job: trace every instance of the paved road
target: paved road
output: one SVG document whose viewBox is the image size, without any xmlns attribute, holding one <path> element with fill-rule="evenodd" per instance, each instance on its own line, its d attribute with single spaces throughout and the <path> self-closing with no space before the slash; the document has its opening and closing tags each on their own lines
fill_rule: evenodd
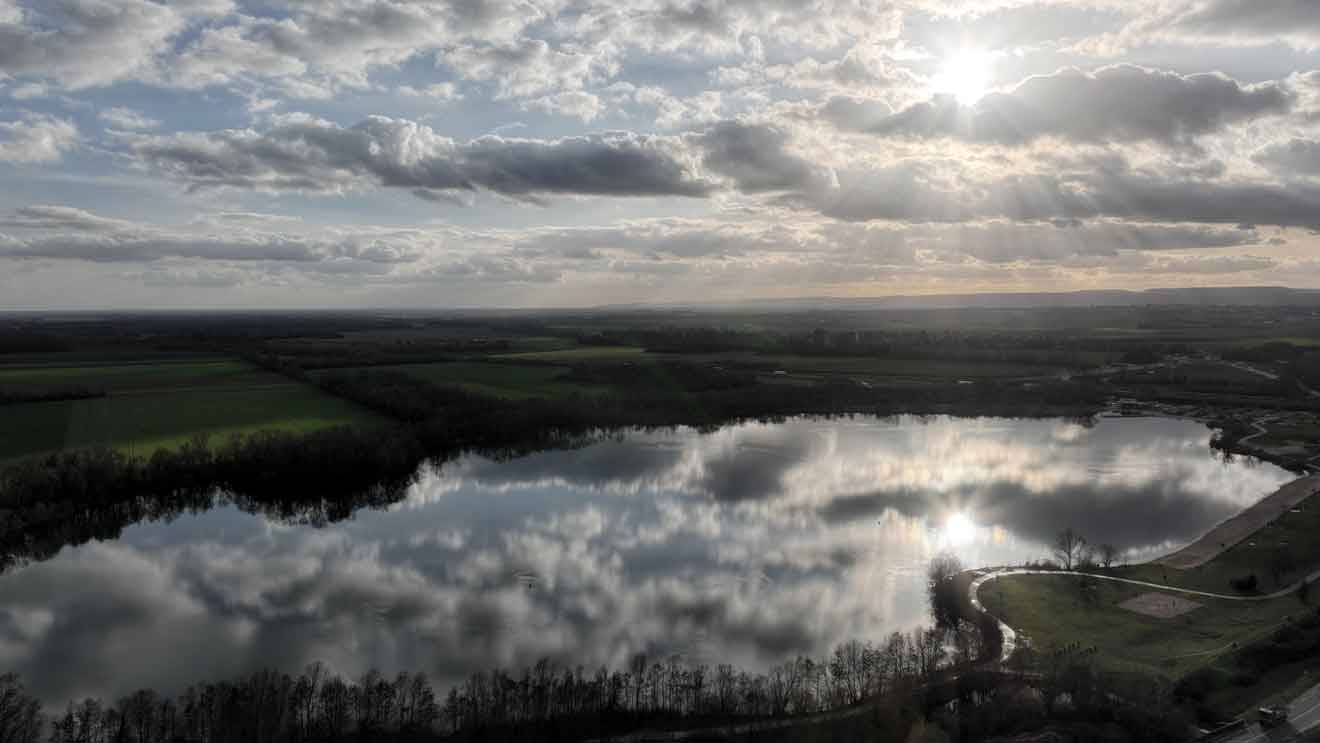
<svg viewBox="0 0 1320 743">
<path fill-rule="evenodd" d="M 1320 725 L 1320 684 L 1316 684 L 1293 700 L 1289 706 L 1289 720 L 1287 724 L 1266 729 L 1254 723 L 1233 735 L 1216 737 L 1213 743 L 1283 743 L 1299 739 L 1303 733 Z"/>
</svg>

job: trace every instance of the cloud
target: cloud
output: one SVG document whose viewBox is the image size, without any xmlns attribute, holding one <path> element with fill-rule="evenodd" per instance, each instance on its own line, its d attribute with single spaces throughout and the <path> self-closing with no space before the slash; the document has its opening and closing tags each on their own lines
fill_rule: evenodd
<svg viewBox="0 0 1320 743">
<path fill-rule="evenodd" d="M 1287 176 L 1320 176 L 1320 141 L 1310 139 L 1294 138 L 1286 142 L 1276 143 L 1266 146 L 1252 156 L 1253 161 L 1276 173 Z"/>
<path fill-rule="evenodd" d="M 45 115 L 28 113 L 16 121 L 0 123 L 0 162 L 37 163 L 58 161 L 63 153 L 74 148 L 79 140 L 78 129 L 72 121 Z"/>
<path fill-rule="evenodd" d="M 555 47 L 542 39 L 522 39 L 515 43 L 504 45 L 478 45 L 458 47 L 443 54 L 440 60 L 465 79 L 495 82 L 495 99 L 520 98 L 545 95 L 556 91 L 581 89 L 590 81 L 603 79 L 611 68 L 608 58 L 600 52 L 574 47 Z"/>
<path fill-rule="evenodd" d="M 698 179 L 676 155 L 672 141 L 659 137 L 617 132 L 549 140 L 518 139 L 490 136 L 459 143 L 415 122 L 374 116 L 349 129 L 304 116 L 279 117 L 274 127 L 264 133 L 249 129 L 134 138 L 130 147 L 143 165 L 196 188 L 227 187 L 338 193 L 367 185 L 433 192 L 484 190 L 516 198 L 532 198 L 550 194 L 629 196 L 703 196 L 711 190 L 711 185 Z"/>
<path fill-rule="evenodd" d="M 1236 247 L 1259 244 L 1262 240 L 1255 229 L 1217 227 L 1202 225 L 1170 225 L 1099 220 L 1088 222 L 1073 222 L 1021 224 L 1003 221 L 943 226 L 913 231 L 921 249 L 946 254 L 952 260 L 964 255 L 995 264 L 1025 261 L 1061 262 L 1076 256 L 1114 257 L 1123 252 L 1142 252 Z"/>
<path fill-rule="evenodd" d="M 507 41 L 517 40 L 520 31 L 546 15 L 534 5 L 516 0 L 475 0 L 469 3 L 444 0 L 381 0 L 369 4 L 352 0 L 325 0 L 321 2 L 298 2 L 286 4 L 288 12 L 274 15 L 241 15 L 234 24 L 206 29 L 179 54 L 169 77 L 176 83 L 195 87 L 247 79 L 285 79 L 286 90 L 296 97 L 314 96 L 341 86 L 361 88 L 367 86 L 370 73 L 376 69 L 396 66 L 445 45 L 472 38 Z M 297 81 L 301 86 L 287 87 L 289 81 Z"/>
<path fill-rule="evenodd" d="M 242 229 L 245 220 L 234 220 L 224 232 L 211 231 L 211 225 L 202 222 L 203 230 L 181 230 L 106 218 L 75 208 L 52 205 L 24 207 L 0 218 L 0 228 L 18 229 L 30 234 L 0 242 L 0 257 L 15 258 L 72 260 L 100 263 L 147 262 L 176 258 L 210 261 L 318 263 L 326 265 L 348 262 L 358 266 L 373 265 L 384 271 L 392 265 L 415 262 L 423 251 L 412 242 L 404 240 L 384 240 L 368 234 L 354 234 L 313 236 Z"/>
<path fill-rule="evenodd" d="M 864 38 L 874 40 L 892 38 L 902 29 L 902 11 L 900 3 L 883 0 L 815 0 L 805 3 L 800 0 L 659 0 L 634 4 L 644 22 L 633 29 L 628 40 L 647 50 L 696 49 L 708 54 L 746 52 L 761 46 L 761 38 L 786 45 L 814 49 L 835 48 L 850 40 Z M 745 41 L 749 37 L 758 38 L 756 43 Z"/>
<path fill-rule="evenodd" d="M 99 232 L 106 233 L 126 230 L 133 227 L 132 223 L 115 219 L 105 218 L 85 210 L 59 205 L 35 205 L 16 209 L 10 214 L 0 218 L 0 227 L 42 230 L 70 230 L 78 232 Z"/>
<path fill-rule="evenodd" d="M 1290 110 L 1296 95 L 1278 81 L 1246 86 L 1220 73 L 1181 74 L 1125 64 L 1098 68 L 1093 73 L 1067 67 L 1052 74 L 1031 76 L 1007 92 L 991 93 L 972 106 L 963 106 L 947 95 L 908 107 L 867 128 L 878 135 L 917 138 L 946 137 L 1018 147 L 1044 137 L 1091 143 L 1149 141 L 1176 147 L 1192 146 L 1197 137 L 1222 130 L 1229 125 Z"/>
<path fill-rule="evenodd" d="M 148 117 L 135 110 L 124 107 L 114 107 L 98 113 L 98 117 L 104 122 L 119 129 L 138 130 L 145 130 L 158 128 L 161 124 L 159 120 Z"/>
<path fill-rule="evenodd" d="M 413 97 L 427 98 L 436 101 L 454 101 L 459 100 L 463 97 L 455 83 L 446 82 L 427 85 L 419 88 L 407 85 L 400 86 L 396 91 L 401 95 Z"/>
<path fill-rule="evenodd" d="M 803 190 L 827 188 L 834 184 L 834 175 L 827 169 L 818 167 L 787 150 L 789 135 L 781 129 L 767 125 L 752 125 L 735 122 L 723 122 L 711 128 L 696 138 L 697 145 L 705 151 L 703 162 L 706 168 L 731 179 L 739 190 L 748 193 Z"/>
<path fill-rule="evenodd" d="M 1059 161 L 1048 169 L 991 176 L 969 172 L 956 160 L 906 160 L 888 167 L 846 169 L 838 172 L 839 188 L 797 197 L 790 203 L 844 220 L 889 220 L 913 222 L 964 222 L 1000 218 L 1022 221 L 1040 221 L 1101 218 L 1180 223 L 1248 224 L 1311 227 L 1320 222 L 1320 185 L 1301 182 L 1286 184 L 1240 177 L 1210 177 L 1196 170 L 1184 173 L 1130 168 L 1126 162 L 1084 161 L 1070 165 Z"/>
<path fill-rule="evenodd" d="M 585 123 L 593 120 L 600 116 L 603 110 L 601 100 L 596 95 L 579 91 L 569 91 L 529 101 L 526 105 L 527 108 L 542 110 L 548 113 L 577 118 Z"/>
<path fill-rule="evenodd" d="M 52 79 L 74 89 L 107 84 L 148 73 L 156 62 L 157 56 L 168 49 L 170 39 L 186 28 L 190 12 L 217 10 L 197 4 L 180 8 L 147 0 L 5 0 L 0 6 L 0 72 L 13 76 L 33 76 Z"/>
<path fill-rule="evenodd" d="M 1250 0 L 1198 0 L 1194 2 L 1186 1 L 1163 7 L 1136 20 L 1117 35 L 1117 46 L 1134 45 L 1156 41 L 1169 41 L 1187 44 L 1216 44 L 1238 46 L 1264 46 L 1284 43 L 1308 52 L 1320 48 L 1320 16 L 1312 0 L 1272 0 L 1265 2 Z"/>
<path fill-rule="evenodd" d="M 820 108 L 820 116 L 842 130 L 864 131 L 873 129 L 886 122 L 893 113 L 893 109 L 882 101 L 841 96 L 835 96 L 826 101 Z"/>
</svg>

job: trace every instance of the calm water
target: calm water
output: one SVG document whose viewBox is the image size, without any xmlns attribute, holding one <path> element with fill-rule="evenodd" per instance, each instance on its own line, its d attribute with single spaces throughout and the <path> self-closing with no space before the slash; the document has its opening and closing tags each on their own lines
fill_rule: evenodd
<svg viewBox="0 0 1320 743">
<path fill-rule="evenodd" d="M 520 667 L 544 655 L 569 664 L 622 665 L 637 651 L 759 667 L 795 654 L 820 654 L 847 638 L 872 638 L 925 623 L 924 564 L 939 549 L 953 549 L 968 566 L 1046 558 L 1052 534 L 1068 526 L 1144 558 L 1183 544 L 1292 478 L 1278 467 L 1249 461 L 1221 462 L 1207 446 L 1210 432 L 1197 423 L 1164 419 L 1103 419 L 1091 428 L 1064 421 L 903 418 L 734 426 L 711 433 L 636 434 L 579 450 L 548 452 L 502 463 L 470 456 L 425 475 L 403 503 L 322 528 L 283 525 L 230 507 L 126 529 L 119 540 L 66 548 L 53 559 L 0 575 L 0 671 L 17 670 L 51 704 L 86 695 L 116 696 L 146 685 L 170 692 L 194 680 L 232 677 L 263 666 L 295 671 L 316 658 L 351 676 L 368 668 L 424 670 L 444 684 L 493 665 Z"/>
</svg>

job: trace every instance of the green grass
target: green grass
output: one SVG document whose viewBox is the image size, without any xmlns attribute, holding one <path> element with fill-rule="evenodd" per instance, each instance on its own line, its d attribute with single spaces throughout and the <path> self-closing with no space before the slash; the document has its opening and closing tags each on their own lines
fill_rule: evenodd
<svg viewBox="0 0 1320 743">
<path fill-rule="evenodd" d="M 563 367 L 546 365 L 468 362 L 446 362 L 448 363 L 412 364 L 373 368 L 399 372 L 437 385 L 455 385 L 482 394 L 513 400 L 568 397 L 576 395 L 596 395 L 609 393 L 609 387 L 578 383 L 564 379 L 570 371 Z"/>
<path fill-rule="evenodd" d="M 547 363 L 576 363 L 602 361 L 632 361 L 641 360 L 646 354 L 645 350 L 638 347 L 616 346 L 584 346 L 572 348 L 556 350 L 493 355 L 492 358 L 514 361 L 523 361 Z"/>
<path fill-rule="evenodd" d="M 108 445 L 135 454 L 149 455 L 158 448 L 175 448 L 199 433 L 210 435 L 213 446 L 222 444 L 232 435 L 268 430 L 299 432 L 346 424 L 380 425 L 384 420 L 361 407 L 326 394 L 317 389 L 232 359 L 196 360 L 181 361 L 156 360 L 105 365 L 84 363 L 66 367 L 0 366 L 0 385 L 41 387 L 79 385 L 100 387 L 108 391 L 105 398 L 0 406 L 0 464 L 55 450 Z"/>
<path fill-rule="evenodd" d="M 1188 597 L 1204 605 L 1179 617 L 1160 619 L 1121 609 L 1117 604 L 1152 589 L 1099 580 L 1094 601 L 1084 600 L 1078 587 L 1080 579 L 1074 576 L 1031 575 L 1001 578 L 982 587 L 979 595 L 986 608 L 1027 638 L 1032 647 L 1043 651 L 1075 642 L 1098 648 L 1097 661 L 1108 670 L 1151 674 L 1174 680 L 1233 651 L 1233 643 L 1242 644 L 1266 637 L 1289 616 L 1311 610 L 1292 596 L 1268 601 L 1242 602 Z"/>
<path fill-rule="evenodd" d="M 110 393 L 144 391 L 194 386 L 233 385 L 250 386 L 261 382 L 265 373 L 242 361 L 231 359 L 201 360 L 190 359 L 185 361 L 162 361 L 146 360 L 134 363 L 103 364 L 92 362 L 63 366 L 44 364 L 0 366 L 0 387 L 27 388 L 42 388 L 79 386 L 103 389 Z"/>
</svg>

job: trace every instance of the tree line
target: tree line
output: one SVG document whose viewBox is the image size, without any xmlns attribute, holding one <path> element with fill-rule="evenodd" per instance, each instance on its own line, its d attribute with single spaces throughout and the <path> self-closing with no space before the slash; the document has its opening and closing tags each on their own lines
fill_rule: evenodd
<svg viewBox="0 0 1320 743">
<path fill-rule="evenodd" d="M 202 512 L 216 505 L 217 500 L 233 503 L 245 510 L 288 522 L 320 524 L 340 520 L 365 507 L 383 507 L 403 499 L 425 455 L 418 441 L 402 429 L 367 430 L 343 427 L 302 434 L 271 432 L 232 437 L 222 446 L 212 447 L 206 437 L 196 437 L 175 450 L 160 449 L 147 458 L 108 448 L 63 451 L 21 461 L 0 470 L 0 572 L 16 564 L 49 558 L 66 545 L 117 538 L 123 527 L 144 520 L 168 519 L 185 512 Z"/>
<path fill-rule="evenodd" d="M 625 669 L 563 667 L 543 659 L 515 674 L 501 669 L 475 673 L 442 695 L 424 673 L 400 673 L 391 678 L 372 669 L 356 679 L 345 679 L 318 661 L 296 676 L 271 670 L 257 671 L 237 680 L 193 684 L 173 697 L 145 688 L 111 702 L 92 698 L 69 702 L 62 711 L 47 715 L 14 674 L 0 676 L 0 739 L 10 743 L 33 743 L 44 738 L 52 743 L 294 743 L 351 739 L 417 741 L 457 735 L 467 739 L 547 740 L 575 735 L 607 734 L 643 725 L 689 726 L 808 715 L 851 707 L 888 694 L 908 693 L 932 682 L 952 663 L 971 660 L 948 655 L 946 632 L 934 628 L 892 633 L 883 643 L 848 641 L 823 658 L 797 657 L 763 672 L 751 672 L 728 665 L 689 664 L 676 655 L 657 660 L 638 654 Z"/>
<path fill-rule="evenodd" d="M 606 737 L 641 728 L 702 729 L 776 720 L 796 720 L 801 729 L 870 730 L 872 735 L 845 739 L 910 739 L 923 730 L 942 730 L 944 739 L 971 740 L 1054 728 L 1076 741 L 1182 741 L 1191 737 L 1191 717 L 1180 704 L 1190 693 L 1187 683 L 1173 691 L 1154 680 L 1099 672 L 1093 649 L 1075 645 L 1029 653 L 1034 673 L 991 670 L 949 654 L 945 632 L 932 628 L 892 634 L 882 643 L 849 641 L 819 660 L 800 656 L 760 673 L 727 665 L 688 664 L 676 656 L 654 660 L 640 654 L 624 669 L 565 667 L 544 659 L 513 673 L 499 669 L 475 673 L 441 695 L 426 674 L 401 672 L 391 678 L 373 670 L 350 680 L 317 662 L 296 675 L 263 669 L 235 680 L 193 684 L 173 696 L 144 688 L 112 701 L 90 698 L 70 702 L 61 710 L 47 714 L 14 674 L 0 676 L 0 739 L 10 743 L 282 743 L 361 740 L 378 741 L 548 741 Z M 894 735 L 875 737 L 875 732 L 888 728 Z"/>
</svg>

